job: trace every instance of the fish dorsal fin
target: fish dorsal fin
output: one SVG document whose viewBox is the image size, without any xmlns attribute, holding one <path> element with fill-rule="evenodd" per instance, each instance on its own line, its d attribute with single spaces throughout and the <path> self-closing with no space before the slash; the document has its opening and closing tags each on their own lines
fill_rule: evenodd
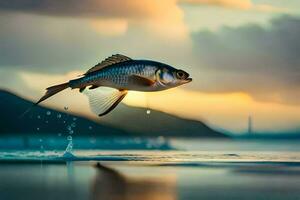
<svg viewBox="0 0 300 200">
<path fill-rule="evenodd" d="M 116 55 L 113 55 L 107 58 L 90 69 L 85 73 L 85 75 L 95 71 L 97 71 L 111 65 L 118 63 L 124 62 L 129 60 L 133 60 L 132 59 L 124 55 L 118 54 L 114 54 Z"/>
</svg>

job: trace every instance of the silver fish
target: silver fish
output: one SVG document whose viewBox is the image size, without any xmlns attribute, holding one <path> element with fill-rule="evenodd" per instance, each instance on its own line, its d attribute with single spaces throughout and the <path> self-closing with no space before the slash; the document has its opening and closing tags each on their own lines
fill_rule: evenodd
<svg viewBox="0 0 300 200">
<path fill-rule="evenodd" d="M 192 81 L 187 72 L 176 69 L 166 64 L 149 60 L 134 60 L 124 55 L 116 54 L 104 60 L 90 69 L 81 77 L 62 84 L 53 86 L 46 89 L 46 93 L 36 104 L 36 105 L 59 92 L 67 88 L 75 89 L 78 88 L 82 92 L 88 95 L 91 108 L 95 112 L 100 116 L 102 116 L 108 113 L 116 107 L 123 99 L 126 95 L 128 90 L 149 92 L 166 90 Z M 104 92 L 103 87 L 113 88 Z"/>
</svg>

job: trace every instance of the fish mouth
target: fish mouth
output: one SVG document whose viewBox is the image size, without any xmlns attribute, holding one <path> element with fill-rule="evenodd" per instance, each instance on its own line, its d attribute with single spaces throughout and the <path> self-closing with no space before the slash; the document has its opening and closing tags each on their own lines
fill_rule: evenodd
<svg viewBox="0 0 300 200">
<path fill-rule="evenodd" d="M 192 78 L 187 78 L 186 81 L 191 82 L 192 80 Z"/>
<path fill-rule="evenodd" d="M 192 78 L 185 78 L 187 79 L 183 80 L 184 84 L 188 83 L 192 81 Z"/>
</svg>

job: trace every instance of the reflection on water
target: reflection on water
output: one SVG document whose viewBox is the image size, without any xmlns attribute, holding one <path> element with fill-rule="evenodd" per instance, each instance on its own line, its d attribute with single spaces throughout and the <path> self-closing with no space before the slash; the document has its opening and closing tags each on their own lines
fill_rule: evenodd
<svg viewBox="0 0 300 200">
<path fill-rule="evenodd" d="M 245 175 L 255 175 L 260 176 L 264 175 L 265 176 L 287 176 L 300 177 L 300 163 L 294 163 L 296 164 L 288 163 L 289 166 L 277 166 L 271 165 L 253 166 L 249 166 L 236 168 L 231 171 L 234 173 Z"/>
<path fill-rule="evenodd" d="M 99 163 L 96 164 L 97 173 L 94 181 L 92 186 L 91 195 L 91 200 L 158 200 L 172 200 L 176 199 L 176 190 L 175 192 L 176 181 L 175 179 L 161 174 L 159 174 L 159 177 L 149 177 L 135 178 L 128 176 L 126 176 L 115 170 L 102 165 Z"/>
<path fill-rule="evenodd" d="M 0 199 L 7 200 L 22 200 L 26 199 L 35 200 L 101 200 L 171 200 L 175 199 L 182 200 L 194 200 L 217 199 L 230 200 L 234 199 L 253 200 L 264 200 L 268 199 L 277 200 L 292 200 L 299 199 L 300 193 L 300 162 L 218 162 L 172 163 L 168 163 L 157 165 L 149 164 L 138 161 L 102 161 L 103 165 L 98 164 L 95 168 L 95 162 L 83 162 L 43 161 L 43 167 L 40 167 L 40 161 L 24 161 L 20 162 L 12 161 L 1 161 L 0 168 Z"/>
<path fill-rule="evenodd" d="M 73 149 L 72 153 L 65 153 L 65 143 L 62 150 L 49 151 L 46 147 L 42 153 L 37 149 L 31 149 L 19 151 L 2 148 L 0 152 L 0 199 L 58 200 L 167 200 L 175 199 L 182 200 L 217 199 L 230 200 L 234 199 L 253 200 L 264 200 L 268 199 L 277 200 L 290 200 L 299 199 L 300 193 L 300 141 L 277 141 L 271 142 L 249 141 L 221 141 L 195 140 L 191 141 L 179 140 L 170 140 L 169 144 L 179 150 L 174 151 L 126 150 L 100 150 L 94 149 L 90 150 L 84 149 Z M 0 141 L 0 145 L 6 143 L 17 146 L 21 145 L 15 139 Z M 58 143 L 49 139 L 42 142 L 45 147 Z M 33 144 L 40 145 L 39 140 L 35 141 L 28 141 L 29 146 Z M 116 147 L 125 140 L 121 140 L 113 143 Z M 97 166 L 95 162 L 102 162 Z M 140 143 L 135 138 L 135 143 Z"/>
</svg>

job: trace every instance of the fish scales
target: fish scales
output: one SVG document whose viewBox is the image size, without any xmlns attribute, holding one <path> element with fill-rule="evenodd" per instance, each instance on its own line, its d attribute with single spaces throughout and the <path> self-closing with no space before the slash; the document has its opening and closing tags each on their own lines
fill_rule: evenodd
<svg viewBox="0 0 300 200">
<path fill-rule="evenodd" d="M 132 60 L 124 63 L 118 63 L 90 73 L 76 82 L 76 80 L 70 82 L 71 87 L 74 88 L 81 86 L 90 85 L 97 85 L 101 86 L 101 82 L 105 82 L 108 87 L 114 87 L 127 88 L 129 83 L 129 77 L 132 75 L 137 75 L 148 78 L 154 81 L 156 80 L 155 73 L 158 68 L 160 63 L 148 61 L 136 61 Z M 157 83 L 155 83 L 155 86 L 160 85 Z"/>
</svg>

